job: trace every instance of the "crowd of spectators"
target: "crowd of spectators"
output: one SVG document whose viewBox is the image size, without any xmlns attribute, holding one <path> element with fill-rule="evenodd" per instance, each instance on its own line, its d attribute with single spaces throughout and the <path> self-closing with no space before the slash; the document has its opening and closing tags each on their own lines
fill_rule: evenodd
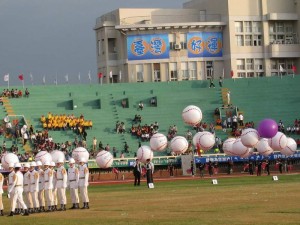
<svg viewBox="0 0 300 225">
<path fill-rule="evenodd" d="M 130 131 L 133 136 L 135 136 L 142 141 L 149 141 L 153 134 L 157 133 L 159 129 L 159 125 L 158 122 L 155 122 L 149 125 L 147 124 L 142 125 L 140 124 L 136 125 L 132 124 Z"/>
<path fill-rule="evenodd" d="M 17 98 L 19 98 L 23 96 L 23 94 L 22 90 L 14 89 L 8 90 L 10 89 L 4 89 L 2 92 L 1 97 Z M 26 87 L 24 97 L 29 97 L 29 93 L 30 94 L 28 89 Z"/>
</svg>

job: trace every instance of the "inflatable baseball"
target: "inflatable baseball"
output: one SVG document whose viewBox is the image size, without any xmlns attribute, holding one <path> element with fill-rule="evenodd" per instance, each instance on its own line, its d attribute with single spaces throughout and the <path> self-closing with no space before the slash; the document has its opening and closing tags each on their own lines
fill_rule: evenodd
<svg viewBox="0 0 300 225">
<path fill-rule="evenodd" d="M 232 150 L 232 146 L 233 144 L 236 140 L 236 138 L 229 138 L 223 142 L 223 150 L 225 154 L 230 156 L 234 156 L 234 154 Z"/>
<path fill-rule="evenodd" d="M 151 159 L 152 161 L 153 157 L 153 152 L 149 146 L 142 146 L 138 149 L 137 153 L 137 157 L 142 163 L 146 163 L 147 158 L 148 159 Z"/>
<path fill-rule="evenodd" d="M 203 132 L 198 132 L 202 134 L 198 134 L 196 142 L 198 143 L 196 144 L 199 144 L 201 149 L 205 151 L 210 150 L 215 144 L 215 137 L 212 133 L 205 131 Z"/>
<path fill-rule="evenodd" d="M 99 152 L 96 157 L 96 161 L 97 165 L 101 168 L 110 168 L 113 163 L 113 156 L 110 152 L 103 150 Z"/>
<path fill-rule="evenodd" d="M 162 151 L 166 148 L 168 143 L 167 139 L 165 135 L 160 133 L 157 133 L 153 135 L 150 139 L 150 146 L 153 151 Z"/>
<path fill-rule="evenodd" d="M 182 118 L 185 123 L 192 126 L 196 125 L 200 123 L 202 119 L 202 112 L 199 107 L 192 105 L 188 106 L 182 111 Z"/>
<path fill-rule="evenodd" d="M 297 148 L 297 144 L 295 140 L 292 138 L 287 138 L 287 143 L 286 147 L 281 150 L 281 153 L 284 155 L 288 156 L 292 155 L 296 152 Z"/>
<path fill-rule="evenodd" d="M 12 163 L 14 164 L 19 162 L 18 156 L 13 153 L 8 153 L 4 155 L 1 160 L 2 166 L 4 170 L 8 170 L 9 168 L 9 164 Z"/>
<path fill-rule="evenodd" d="M 50 153 L 49 153 L 46 151 L 41 151 L 37 153 L 35 157 L 35 160 L 36 162 L 41 161 L 43 165 L 46 161 L 50 162 L 52 161 L 52 157 L 51 157 Z"/>
<path fill-rule="evenodd" d="M 281 132 L 277 132 L 277 133 L 274 137 L 269 139 L 268 142 L 270 146 L 273 150 L 275 150 L 279 151 L 285 148 L 287 144 L 287 137 Z"/>
<path fill-rule="evenodd" d="M 257 144 L 259 140 L 259 136 L 258 132 L 255 129 L 249 128 L 242 130 L 241 139 L 241 143 L 242 141 L 243 145 L 249 148 L 253 147 Z"/>
<path fill-rule="evenodd" d="M 52 158 L 52 161 L 56 163 L 57 163 L 59 159 L 63 159 L 64 162 L 65 160 L 65 155 L 62 151 L 58 150 L 53 150 L 50 154 Z"/>
<path fill-rule="evenodd" d="M 89 158 L 89 153 L 85 148 L 81 147 L 78 147 L 74 149 L 72 153 L 72 159 L 73 157 L 75 161 L 78 165 L 79 163 L 80 158 L 84 158 L 86 161 L 86 163 Z"/>
<path fill-rule="evenodd" d="M 258 143 L 256 146 L 256 148 L 259 153 L 260 154 L 264 156 L 267 156 L 273 153 L 273 149 L 269 146 L 268 139 L 264 138 L 262 138 Z"/>
<path fill-rule="evenodd" d="M 239 157 L 245 158 L 245 157 L 249 152 L 249 148 L 243 145 L 242 141 L 241 143 L 241 138 L 238 138 L 232 145 L 232 154 L 236 156 L 240 156 Z"/>
<path fill-rule="evenodd" d="M 183 154 L 188 148 L 188 144 L 189 146 L 188 142 L 185 137 L 179 136 L 177 136 L 173 138 L 170 143 L 170 147 L 172 151 L 173 152 L 177 154 Z"/>
</svg>

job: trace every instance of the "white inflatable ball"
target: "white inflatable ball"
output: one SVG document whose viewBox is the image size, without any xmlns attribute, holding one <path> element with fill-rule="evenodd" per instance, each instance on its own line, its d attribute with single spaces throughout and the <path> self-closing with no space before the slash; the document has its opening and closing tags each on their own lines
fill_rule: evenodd
<svg viewBox="0 0 300 225">
<path fill-rule="evenodd" d="M 110 168 L 113 163 L 113 156 L 110 152 L 103 150 L 99 152 L 96 157 L 96 161 L 97 165 L 101 168 Z"/>
<path fill-rule="evenodd" d="M 57 163 L 59 159 L 63 159 L 64 162 L 65 160 L 65 155 L 62 151 L 58 150 L 54 150 L 49 154 L 51 154 L 52 160 L 53 162 Z"/>
<path fill-rule="evenodd" d="M 142 163 L 146 163 L 147 159 L 151 159 L 152 161 L 153 157 L 153 152 L 149 146 L 141 146 L 137 151 L 137 157 Z"/>
<path fill-rule="evenodd" d="M 179 136 L 177 136 L 173 138 L 170 143 L 170 147 L 173 153 L 174 152 L 176 154 L 183 154 L 187 150 L 189 145 L 188 142 L 185 137 Z"/>
<path fill-rule="evenodd" d="M 162 151 L 166 148 L 168 143 L 167 138 L 164 134 L 158 133 L 154 134 L 150 139 L 150 146 L 153 151 Z"/>
<path fill-rule="evenodd" d="M 287 138 L 287 143 L 286 147 L 281 150 L 281 153 L 284 155 L 289 156 L 293 155 L 296 151 L 297 149 L 297 145 L 296 141 L 292 138 Z"/>
<path fill-rule="evenodd" d="M 247 158 L 253 155 L 254 151 L 254 148 L 248 148 L 248 152 L 243 155 L 239 156 L 242 158 Z"/>
<path fill-rule="evenodd" d="M 198 146 L 198 140 L 199 136 L 203 133 L 201 132 L 197 132 L 194 136 L 192 140 L 193 145 L 196 147 Z"/>
<path fill-rule="evenodd" d="M 222 147 L 225 154 L 230 156 L 234 156 L 232 149 L 232 146 L 233 144 L 236 140 L 236 138 L 229 138 L 223 142 L 223 147 Z"/>
<path fill-rule="evenodd" d="M 286 135 L 281 132 L 277 132 L 275 136 L 272 138 L 268 139 L 268 142 L 270 146 L 273 150 L 279 151 L 285 148 L 287 144 L 287 139 Z"/>
<path fill-rule="evenodd" d="M 74 149 L 72 153 L 72 157 L 78 165 L 79 163 L 80 158 L 84 158 L 86 161 L 86 163 L 89 158 L 89 153 L 85 148 L 81 147 L 78 147 Z"/>
<path fill-rule="evenodd" d="M 259 135 L 257 131 L 254 129 L 252 128 L 248 128 L 243 130 L 241 136 L 241 140 L 244 146 L 245 146 L 250 148 L 255 146 L 259 141 Z"/>
<path fill-rule="evenodd" d="M 205 151 L 212 149 L 215 144 L 215 137 L 212 133 L 205 131 L 198 135 L 197 145 L 198 144 L 199 144 L 201 149 Z"/>
<path fill-rule="evenodd" d="M 35 160 L 36 162 L 41 161 L 43 165 L 46 161 L 50 161 L 50 162 L 52 161 L 52 157 L 51 157 L 50 153 L 49 153 L 46 151 L 41 151 L 37 153 L 35 157 Z"/>
<path fill-rule="evenodd" d="M 236 156 L 242 157 L 249 153 L 249 148 L 243 145 L 242 141 L 241 143 L 241 138 L 237 138 L 235 142 L 232 145 L 232 153 L 235 157 Z"/>
<path fill-rule="evenodd" d="M 1 160 L 2 167 L 4 170 L 8 170 L 9 168 L 9 164 L 11 163 L 16 164 L 14 163 L 19 163 L 19 160 L 17 155 L 13 153 L 8 153 L 4 155 L 3 156 Z"/>
<path fill-rule="evenodd" d="M 264 156 L 267 156 L 273 153 L 273 149 L 269 146 L 268 140 L 267 138 L 264 138 L 260 139 L 260 140 L 256 146 L 256 148 L 259 153 L 260 154 Z"/>
<path fill-rule="evenodd" d="M 185 123 L 192 126 L 196 125 L 200 123 L 202 119 L 202 112 L 199 107 L 192 105 L 188 106 L 182 111 L 182 118 Z"/>
</svg>

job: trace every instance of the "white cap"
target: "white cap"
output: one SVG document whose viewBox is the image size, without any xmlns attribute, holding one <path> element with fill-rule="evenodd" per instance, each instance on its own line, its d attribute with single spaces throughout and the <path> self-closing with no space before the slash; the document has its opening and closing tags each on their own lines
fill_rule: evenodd
<svg viewBox="0 0 300 225">
<path fill-rule="evenodd" d="M 8 167 L 9 165 L 9 168 L 14 168 L 15 163 L 14 165 L 14 163 L 9 163 Z"/>
<path fill-rule="evenodd" d="M 14 168 L 21 168 L 21 164 L 19 163 L 15 163 Z"/>
<path fill-rule="evenodd" d="M 55 166 L 55 162 L 52 161 L 50 164 L 50 166 L 54 166 L 53 167 Z"/>
<path fill-rule="evenodd" d="M 29 168 L 30 166 L 30 164 L 28 163 L 24 163 L 24 168 Z"/>
<path fill-rule="evenodd" d="M 69 161 L 69 163 L 75 163 L 75 160 L 72 158 L 70 158 Z"/>
<path fill-rule="evenodd" d="M 31 162 L 30 166 L 32 167 L 36 167 L 37 166 L 36 162 Z"/>
<path fill-rule="evenodd" d="M 84 157 L 81 157 L 79 160 L 79 162 L 81 162 L 85 163 L 86 161 Z"/>
<path fill-rule="evenodd" d="M 37 161 L 36 164 L 38 166 L 42 166 L 42 162 L 41 161 Z"/>
<path fill-rule="evenodd" d="M 45 161 L 44 164 L 44 166 L 50 166 L 50 162 L 49 161 Z"/>
<path fill-rule="evenodd" d="M 60 158 L 57 160 L 57 163 L 64 163 L 64 159 Z"/>
</svg>

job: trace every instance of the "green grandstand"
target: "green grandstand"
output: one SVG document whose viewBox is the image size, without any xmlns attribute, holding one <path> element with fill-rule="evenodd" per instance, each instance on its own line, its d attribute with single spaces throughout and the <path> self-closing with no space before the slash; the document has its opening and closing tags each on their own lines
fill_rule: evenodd
<svg viewBox="0 0 300 225">
<path fill-rule="evenodd" d="M 138 147 L 138 139 L 132 136 L 129 131 L 135 114 L 140 114 L 143 119 L 141 124 L 150 124 L 156 121 L 159 123 L 159 132 L 167 134 L 169 126 L 174 125 L 178 126 L 178 135 L 185 135 L 187 130 L 192 128 L 184 124 L 181 117 L 182 110 L 189 105 L 197 105 L 203 111 L 203 121 L 207 123 L 215 123 L 214 110 L 223 105 L 222 92 L 227 89 L 231 91 L 232 104 L 237 107 L 244 115 L 244 121 L 253 121 L 257 125 L 260 120 L 266 118 L 272 118 L 278 121 L 281 119 L 286 125 L 292 124 L 296 118 L 300 119 L 300 94 L 299 90 L 300 76 L 278 77 L 241 79 L 225 79 L 222 90 L 216 83 L 216 88 L 208 88 L 208 81 L 188 81 L 176 82 L 144 83 L 75 85 L 29 86 L 30 98 L 10 98 L 3 106 L 0 113 L 2 118 L 6 115 L 23 115 L 28 125 L 32 124 L 35 130 L 43 130 L 40 120 L 41 115 L 47 115 L 49 111 L 54 114 L 73 114 L 77 116 L 84 115 L 85 119 L 93 121 L 93 128 L 87 131 L 87 138 L 88 148 L 91 148 L 93 136 L 104 145 L 109 144 L 111 148 L 116 147 L 119 155 L 123 150 L 124 142 L 128 142 L 130 153 L 124 156 L 132 158 Z M 55 142 L 61 143 L 68 140 L 73 141 L 77 135 L 71 130 L 63 131 L 49 131 Z M 118 135 L 115 130 L 115 124 L 118 120 L 125 123 L 127 133 Z M 221 129 L 217 129 L 216 134 L 224 140 L 228 137 L 229 133 L 224 133 Z M 12 142 L 8 137 L 1 136 L 0 142 L 6 141 L 8 148 Z M 149 100 L 154 96 L 157 100 L 157 105 L 152 107 Z M 145 106 L 142 111 L 138 110 L 138 104 L 141 100 Z M 124 109 L 121 103 L 125 99 L 127 104 Z M 168 155 L 166 151 L 162 155 Z M 146 142 L 141 144 L 149 145 Z M 23 146 L 19 142 L 19 147 Z"/>
</svg>

